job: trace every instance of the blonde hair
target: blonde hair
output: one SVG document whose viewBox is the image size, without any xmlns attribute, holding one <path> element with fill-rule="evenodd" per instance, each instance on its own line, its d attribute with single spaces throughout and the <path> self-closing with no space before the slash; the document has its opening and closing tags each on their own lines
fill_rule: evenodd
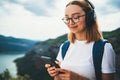
<svg viewBox="0 0 120 80">
<path fill-rule="evenodd" d="M 103 38 L 103 37 L 99 29 L 98 25 L 97 20 L 95 19 L 94 23 L 91 26 L 88 26 L 86 25 L 86 40 L 87 40 L 87 43 L 91 42 L 91 41 L 96 41 L 99 40 Z M 66 5 L 66 7 L 70 5 L 77 5 L 80 6 L 85 11 L 86 14 L 88 11 L 91 11 L 92 9 L 91 6 L 85 0 L 79 1 L 77 0 L 77 1 L 76 0 L 72 1 Z M 71 43 L 74 43 L 76 38 L 75 38 L 75 34 L 71 32 L 69 32 L 69 34 L 68 34 L 68 39 Z M 75 1 L 76 1 L 76 2 Z M 74 2 L 75 2 L 75 3 Z"/>
</svg>

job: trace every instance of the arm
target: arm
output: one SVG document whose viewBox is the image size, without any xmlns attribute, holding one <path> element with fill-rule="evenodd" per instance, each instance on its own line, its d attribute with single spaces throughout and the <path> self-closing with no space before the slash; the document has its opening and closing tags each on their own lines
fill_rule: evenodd
<svg viewBox="0 0 120 80">
<path fill-rule="evenodd" d="M 102 80 L 114 80 L 114 73 L 108 74 L 103 73 L 102 76 Z"/>
<path fill-rule="evenodd" d="M 115 66 L 115 53 L 113 49 L 111 44 L 110 43 L 106 43 L 105 47 L 104 54 L 102 62 L 102 79 L 105 80 L 114 80 Z"/>
</svg>

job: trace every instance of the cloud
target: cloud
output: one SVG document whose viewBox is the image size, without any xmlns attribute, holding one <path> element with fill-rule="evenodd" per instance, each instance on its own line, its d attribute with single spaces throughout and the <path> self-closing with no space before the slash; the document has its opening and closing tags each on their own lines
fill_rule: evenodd
<svg viewBox="0 0 120 80">
<path fill-rule="evenodd" d="M 118 13 L 111 13 L 108 15 L 104 15 L 101 17 L 100 15 L 98 19 L 100 20 L 98 21 L 101 29 L 103 31 L 111 31 L 117 29 L 119 26 L 120 28 L 120 22 L 119 24 L 120 15 L 119 17 L 120 13 L 120 12 L 116 12 Z"/>
<path fill-rule="evenodd" d="M 50 12 L 51 10 L 51 14 L 48 15 L 50 16 L 39 16 L 30 11 L 24 7 L 24 5 L 19 4 L 14 2 L 14 3 L 9 2 L 5 1 L 1 7 L 0 12 L 0 34 L 5 34 L 3 35 L 18 37 L 23 38 L 24 36 L 24 38 L 40 40 L 44 40 L 50 38 L 56 38 L 58 36 L 63 34 L 67 32 L 66 26 L 64 24 L 61 19 L 62 18 L 56 18 L 59 16 L 53 16 L 52 14 L 53 10 L 51 9 L 49 9 L 46 11 Z M 58 11 L 54 9 L 55 13 L 57 12 L 61 12 L 58 10 Z M 47 9 L 47 7 L 45 8 Z"/>
<path fill-rule="evenodd" d="M 51 8 L 54 8 L 53 2 L 55 1 L 53 0 L 16 0 L 16 3 L 23 5 L 25 9 L 29 10 L 30 11 L 38 16 L 43 16 L 41 15 L 46 16 L 47 10 Z"/>
<path fill-rule="evenodd" d="M 119 21 L 120 17 L 119 14 L 120 16 L 120 9 L 119 11 L 120 6 L 118 6 L 118 3 L 120 3 L 120 0 L 102 0 L 104 1 L 96 0 L 91 0 L 95 6 L 95 10 L 97 14 L 98 22 L 102 31 L 110 31 L 115 29 L 119 27 L 120 27 L 119 25 L 120 25 Z"/>
<path fill-rule="evenodd" d="M 120 10 L 120 0 L 109 0 L 108 3 L 109 4 Z"/>
<path fill-rule="evenodd" d="M 66 26 L 62 21 L 61 18 L 65 16 L 64 15 L 65 5 L 70 1 L 68 0 L 2 0 L 2 3 L 0 3 L 0 34 L 4 34 L 4 35 L 17 37 L 24 38 L 40 40 L 44 40 L 50 38 L 56 38 L 56 37 L 66 33 L 68 32 L 68 28 Z M 120 11 L 114 12 L 115 8 L 116 7 L 109 8 L 109 6 L 114 6 L 114 5 L 105 6 L 108 1 L 108 0 L 101 1 L 95 0 L 91 0 L 95 5 L 95 9 L 98 15 L 99 22 L 101 30 L 112 30 L 120 26 L 119 19 Z M 114 10 L 111 9 L 113 8 Z M 47 4 L 48 3 L 50 4 Z"/>
<path fill-rule="evenodd" d="M 21 37 L 21 38 L 23 37 L 31 39 L 42 40 L 44 40 L 50 38 L 56 38 L 58 36 L 63 34 L 67 32 L 67 29 L 64 28 L 66 28 L 58 19 L 54 18 L 42 17 L 24 16 L 25 17 L 21 16 L 23 17 L 19 16 L 10 16 L 12 17 L 8 16 L 10 17 L 4 17 L 4 19 L 2 19 L 0 26 L 2 26 L 4 27 L 1 27 L 0 32 L 7 35 L 13 35 L 17 37 Z M 9 18 L 11 19 L 8 19 Z"/>
<path fill-rule="evenodd" d="M 47 11 L 52 8 L 52 10 L 55 6 L 54 5 L 54 1 L 56 0 L 2 0 L 0 4 L 1 6 L 3 2 L 8 2 L 10 4 L 14 4 L 23 6 L 25 9 L 38 16 L 46 16 L 47 15 Z"/>
<path fill-rule="evenodd" d="M 35 15 L 29 11 L 28 11 L 24 8 L 25 7 L 19 4 L 11 3 L 5 1 L 4 3 L 3 1 L 3 6 L 1 6 L 0 13 L 1 17 L 8 16 L 8 15 L 11 16 L 11 15 L 18 16 L 24 16 Z"/>
<path fill-rule="evenodd" d="M 94 3 L 95 7 L 95 9 L 98 13 L 99 12 L 100 15 L 108 15 L 110 13 L 115 13 L 120 11 L 119 8 L 120 10 L 119 2 L 120 4 L 120 0 L 102 0 L 104 1 L 96 0 L 90 0 Z"/>
<path fill-rule="evenodd" d="M 48 8 L 52 7 L 48 5 L 47 4 L 45 1 L 41 0 L 29 0 L 29 2 L 23 4 L 26 9 L 34 13 L 39 16 L 46 15 L 47 11 L 47 7 Z M 50 3 L 49 2 L 49 4 L 50 4 Z"/>
</svg>

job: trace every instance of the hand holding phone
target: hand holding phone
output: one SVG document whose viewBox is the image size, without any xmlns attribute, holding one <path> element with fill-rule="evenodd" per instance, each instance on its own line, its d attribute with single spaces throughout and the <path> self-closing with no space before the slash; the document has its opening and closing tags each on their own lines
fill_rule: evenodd
<svg viewBox="0 0 120 80">
<path fill-rule="evenodd" d="M 52 58 L 44 56 L 39 57 L 41 58 L 44 63 L 49 64 L 52 66 L 56 66 L 54 67 L 59 68 L 61 67 L 55 62 L 56 61 L 52 59 Z"/>
</svg>

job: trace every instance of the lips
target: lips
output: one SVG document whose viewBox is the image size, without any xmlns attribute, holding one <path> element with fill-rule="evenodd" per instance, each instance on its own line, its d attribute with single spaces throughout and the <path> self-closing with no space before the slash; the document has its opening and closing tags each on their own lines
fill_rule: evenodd
<svg viewBox="0 0 120 80">
<path fill-rule="evenodd" d="M 70 26 L 70 28 L 77 28 L 77 26 Z"/>
</svg>

